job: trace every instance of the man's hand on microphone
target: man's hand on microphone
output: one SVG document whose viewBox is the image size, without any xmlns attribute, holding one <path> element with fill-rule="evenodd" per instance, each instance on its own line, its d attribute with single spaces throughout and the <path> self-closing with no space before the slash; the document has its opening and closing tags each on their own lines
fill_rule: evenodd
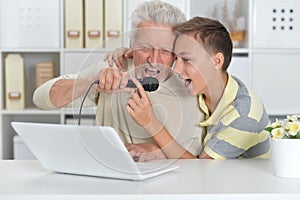
<svg viewBox="0 0 300 200">
<path fill-rule="evenodd" d="M 127 92 L 131 92 L 134 90 L 131 88 L 126 88 L 126 87 L 128 80 L 128 73 L 123 72 L 116 68 L 104 68 L 100 73 L 98 77 L 99 83 L 96 87 L 96 91 L 99 92 L 103 92 L 110 93 L 123 91 Z"/>
</svg>

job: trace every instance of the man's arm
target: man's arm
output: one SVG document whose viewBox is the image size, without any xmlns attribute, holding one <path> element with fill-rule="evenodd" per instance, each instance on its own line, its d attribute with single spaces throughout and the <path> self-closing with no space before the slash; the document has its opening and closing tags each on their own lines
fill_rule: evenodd
<svg viewBox="0 0 300 200">
<path fill-rule="evenodd" d="M 61 108 L 65 106 L 71 102 L 73 98 L 73 89 L 75 81 L 76 80 L 71 79 L 71 80 L 64 79 L 60 79 L 52 85 L 51 89 L 50 87 L 49 97 L 52 104 L 54 106 L 57 108 Z"/>
<path fill-rule="evenodd" d="M 39 87 L 34 91 L 33 97 L 33 101 L 36 106 L 44 110 L 61 108 L 71 103 L 75 99 L 84 94 L 84 93 L 90 85 L 91 79 L 83 79 L 77 80 L 77 75 L 73 74 L 71 75 L 66 75 L 59 77 L 53 79 L 48 81 Z"/>
<path fill-rule="evenodd" d="M 60 77 L 51 80 L 45 83 L 35 90 L 33 97 L 33 100 L 36 106 L 42 109 L 52 109 L 61 108 L 66 106 L 75 100 L 79 97 L 85 94 L 87 90 L 90 86 L 95 80 L 99 80 L 99 84 L 89 93 L 93 94 L 96 92 L 103 92 L 110 93 L 118 91 L 126 91 L 125 85 L 127 84 L 128 76 L 116 68 L 104 68 L 106 65 L 106 63 L 102 63 L 91 67 L 77 74 L 64 75 Z M 91 100 L 94 101 L 94 99 Z"/>
<path fill-rule="evenodd" d="M 78 80 L 72 79 L 61 79 L 57 81 L 52 85 L 52 86 L 49 93 L 49 97 L 51 102 L 56 108 L 60 108 L 64 107 L 70 103 L 74 100 L 83 95 L 84 95 L 90 85 L 93 81 L 93 79 L 82 79 Z"/>
<path fill-rule="evenodd" d="M 50 99 L 50 89 L 51 89 L 53 84 L 55 84 L 55 82 L 61 79 L 62 79 L 62 77 L 58 77 L 53 79 L 52 79 L 44 83 L 35 90 L 33 96 L 33 101 L 36 106 L 41 109 L 47 110 L 54 109 L 58 109 L 52 103 Z"/>
<path fill-rule="evenodd" d="M 91 83 L 98 78 L 99 71 L 104 68 L 106 63 L 98 63 L 76 74 L 71 74 L 63 75 L 48 81 L 36 89 L 33 96 L 33 101 L 38 108 L 45 109 L 54 109 L 61 108 L 67 105 L 85 93 Z"/>
</svg>

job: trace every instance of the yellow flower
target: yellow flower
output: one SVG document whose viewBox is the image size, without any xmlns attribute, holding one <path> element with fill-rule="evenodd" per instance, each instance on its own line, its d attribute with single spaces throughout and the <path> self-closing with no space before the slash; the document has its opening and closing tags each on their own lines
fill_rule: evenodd
<svg viewBox="0 0 300 200">
<path fill-rule="evenodd" d="M 276 121 L 268 125 L 265 130 L 266 130 L 269 132 L 270 132 L 272 138 L 275 139 L 287 139 L 300 138 L 300 115 L 290 115 L 285 118 L 286 119 L 280 120 L 276 119 Z"/>
<path fill-rule="evenodd" d="M 278 119 L 276 117 L 276 121 L 271 124 L 271 127 L 274 128 L 280 127 L 280 123 Z"/>
<path fill-rule="evenodd" d="M 297 121 L 298 117 L 297 115 L 293 115 L 291 116 L 287 116 L 287 119 L 290 121 L 294 121 L 292 122 Z"/>
<path fill-rule="evenodd" d="M 272 138 L 275 139 L 279 139 L 283 138 L 284 134 L 283 135 L 284 132 L 282 128 L 274 128 L 271 132 Z"/>
<path fill-rule="evenodd" d="M 300 128 L 299 123 L 300 122 L 295 121 L 287 123 L 287 128 L 289 132 L 289 134 L 294 136 L 295 135 L 296 135 L 299 130 L 300 132 Z"/>
</svg>

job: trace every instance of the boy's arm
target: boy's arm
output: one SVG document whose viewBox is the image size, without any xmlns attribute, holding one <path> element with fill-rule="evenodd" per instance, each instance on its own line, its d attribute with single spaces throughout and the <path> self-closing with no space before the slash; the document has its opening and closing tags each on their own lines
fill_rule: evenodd
<svg viewBox="0 0 300 200">
<path fill-rule="evenodd" d="M 136 92 L 132 93 L 130 98 L 129 98 L 127 106 L 127 110 L 130 115 L 136 123 L 144 128 L 153 138 L 157 144 L 165 154 L 167 158 L 178 159 L 176 158 L 181 158 L 192 159 L 197 157 L 195 156 L 184 148 L 178 143 L 176 141 L 167 130 L 160 122 L 156 117 L 149 99 L 143 88 L 137 80 L 133 79 L 134 82 L 138 87 Z"/>
<path fill-rule="evenodd" d="M 146 129 L 152 136 L 158 145 L 162 150 L 167 157 L 173 159 L 193 159 L 198 158 L 185 149 L 179 144 L 176 141 L 170 134 L 166 129 L 166 128 L 162 126 L 160 122 L 157 121 L 157 124 L 154 124 L 150 127 L 146 128 Z M 159 131 L 157 131 L 157 128 L 159 128 Z"/>
</svg>

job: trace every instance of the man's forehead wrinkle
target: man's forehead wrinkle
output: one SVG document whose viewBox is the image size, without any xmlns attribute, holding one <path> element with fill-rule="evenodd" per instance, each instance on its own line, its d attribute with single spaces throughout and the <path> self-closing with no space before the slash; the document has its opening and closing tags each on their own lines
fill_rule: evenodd
<svg viewBox="0 0 300 200">
<path fill-rule="evenodd" d="M 176 35 L 173 31 L 174 30 L 164 28 L 156 27 L 147 27 L 145 28 L 139 28 L 138 32 L 133 40 L 133 46 L 137 49 L 145 47 L 145 48 L 149 47 L 150 48 L 161 49 L 169 51 L 173 51 L 174 40 Z"/>
<path fill-rule="evenodd" d="M 153 37 L 157 39 L 160 39 L 161 41 L 162 37 L 164 41 L 169 40 L 169 38 L 173 38 L 174 37 L 175 39 L 175 35 L 173 31 L 159 30 L 145 30 L 143 31 L 139 31 L 137 35 L 136 33 L 136 39 L 141 38 L 153 38 Z"/>
<path fill-rule="evenodd" d="M 135 45 L 141 47 L 148 47 L 162 49 L 172 49 L 173 47 L 173 43 L 171 40 L 170 42 L 168 41 L 163 42 L 160 40 L 156 39 L 151 41 L 143 39 L 139 40 L 136 40 Z"/>
</svg>

